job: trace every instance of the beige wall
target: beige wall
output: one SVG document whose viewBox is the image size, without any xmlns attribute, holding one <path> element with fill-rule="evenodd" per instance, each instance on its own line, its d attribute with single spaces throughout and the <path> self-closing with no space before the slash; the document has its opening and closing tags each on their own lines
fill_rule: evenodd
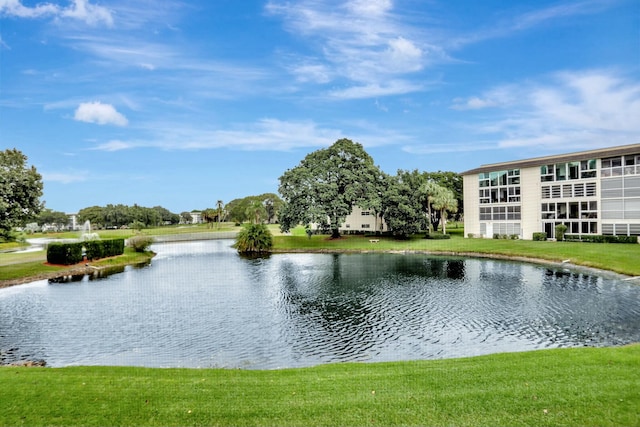
<svg viewBox="0 0 640 427">
<path fill-rule="evenodd" d="M 465 236 L 466 238 L 469 234 L 480 235 L 479 206 L 479 182 L 477 174 L 463 176 L 463 186 L 464 208 L 465 212 L 464 217 L 464 224 Z"/>
<path fill-rule="evenodd" d="M 520 169 L 521 185 L 521 220 L 522 238 L 528 240 L 533 239 L 533 233 L 542 231 L 541 216 L 541 196 L 540 167 Z"/>
</svg>

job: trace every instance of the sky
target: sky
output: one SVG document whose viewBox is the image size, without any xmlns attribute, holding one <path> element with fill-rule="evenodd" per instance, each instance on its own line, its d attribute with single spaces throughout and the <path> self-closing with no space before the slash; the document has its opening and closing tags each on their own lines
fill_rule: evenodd
<svg viewBox="0 0 640 427">
<path fill-rule="evenodd" d="M 18 148 L 43 177 L 45 207 L 70 214 L 88 206 L 114 204 L 162 206 L 176 213 L 215 206 L 216 202 L 277 191 L 280 176 L 310 153 L 345 137 L 361 144 L 386 174 L 406 170 L 462 172 L 484 164 L 640 142 L 640 2 L 636 0 L 517 1 L 489 0 L 141 0 L 0 0 L 0 149 Z"/>
</svg>

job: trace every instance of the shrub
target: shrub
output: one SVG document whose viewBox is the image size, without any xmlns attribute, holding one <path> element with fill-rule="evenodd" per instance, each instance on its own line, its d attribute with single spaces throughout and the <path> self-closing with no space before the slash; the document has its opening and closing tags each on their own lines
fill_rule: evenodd
<svg viewBox="0 0 640 427">
<path fill-rule="evenodd" d="M 137 252 L 143 252 L 147 251 L 148 247 L 153 243 L 153 238 L 149 236 L 138 235 L 132 237 L 128 239 L 128 246 L 135 250 Z"/>
<path fill-rule="evenodd" d="M 533 233 L 533 240 L 536 241 L 546 241 L 547 239 L 547 234 L 544 232 L 537 232 Z"/>
<path fill-rule="evenodd" d="M 252 224 L 245 227 L 238 233 L 234 247 L 238 250 L 239 253 L 264 253 L 269 252 L 273 245 L 273 240 L 272 235 L 266 225 L 262 224 Z"/>
<path fill-rule="evenodd" d="M 564 240 L 564 236 L 566 232 L 567 228 L 568 227 L 564 224 L 559 224 L 555 226 L 556 241 L 560 241 Z"/>
<path fill-rule="evenodd" d="M 430 233 L 425 236 L 426 239 L 439 240 L 445 239 L 449 239 L 452 237 L 451 236 L 447 234 L 434 233 Z"/>
<path fill-rule="evenodd" d="M 574 241 L 594 243 L 620 243 L 637 244 L 638 240 L 637 236 L 624 236 L 602 235 L 565 235 L 565 240 L 570 241 Z"/>
<path fill-rule="evenodd" d="M 47 262 L 51 264 L 68 265 L 76 264 L 82 261 L 83 257 L 82 253 L 83 243 L 50 243 L 47 247 Z"/>
</svg>

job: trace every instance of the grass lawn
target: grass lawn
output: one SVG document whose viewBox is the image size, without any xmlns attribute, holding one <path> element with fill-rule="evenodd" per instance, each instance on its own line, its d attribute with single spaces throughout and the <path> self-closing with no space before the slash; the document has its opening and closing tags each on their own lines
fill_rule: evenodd
<svg viewBox="0 0 640 427">
<path fill-rule="evenodd" d="M 0 366 L 0 426 L 35 425 L 349 425 L 568 425 L 640 426 L 640 344 L 625 347 L 565 349 L 499 354 L 464 359 L 368 364 L 334 364 L 310 368 L 267 371 L 171 369 L 115 367 L 21 368 Z M 375 244 L 366 236 L 348 236 L 334 240 L 321 236 L 307 237 L 303 229 L 295 229 L 289 236 L 282 236 L 273 228 L 276 251 L 419 251 L 441 253 L 490 254 L 537 258 L 553 261 L 570 259 L 572 263 L 611 270 L 635 276 L 640 276 L 640 245 L 520 241 L 464 238 L 462 229 L 451 229 L 452 238 L 448 240 L 429 240 L 418 238 L 402 241 L 381 237 Z M 54 268 L 43 264 L 45 253 L 41 252 L 20 254 L 0 254 L 0 281 L 9 276 L 21 277 Z M 125 255 L 91 264 L 115 265 L 145 261 L 127 247 Z"/>
<path fill-rule="evenodd" d="M 303 369 L 263 371 L 163 369 L 119 367 L 21 368 L 8 367 L 0 368 L 0 425 L 84 425 L 231 425 L 235 426 L 282 425 L 302 426 L 331 425 L 349 426 L 440 425 L 474 426 L 487 425 L 571 425 L 640 426 L 640 345 L 619 348 L 543 350 L 532 352 L 499 354 L 472 358 L 377 364 L 335 364 Z"/>
</svg>

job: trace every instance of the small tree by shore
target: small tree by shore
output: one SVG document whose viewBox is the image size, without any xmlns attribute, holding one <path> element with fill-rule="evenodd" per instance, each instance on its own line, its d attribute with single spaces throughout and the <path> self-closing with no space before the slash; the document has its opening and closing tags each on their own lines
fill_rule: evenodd
<svg viewBox="0 0 640 427">
<path fill-rule="evenodd" d="M 245 254 L 266 253 L 270 251 L 273 245 L 273 240 L 271 232 L 265 224 L 251 224 L 244 227 L 238 234 L 236 238 L 236 242 L 234 246 L 239 253 Z"/>
</svg>

